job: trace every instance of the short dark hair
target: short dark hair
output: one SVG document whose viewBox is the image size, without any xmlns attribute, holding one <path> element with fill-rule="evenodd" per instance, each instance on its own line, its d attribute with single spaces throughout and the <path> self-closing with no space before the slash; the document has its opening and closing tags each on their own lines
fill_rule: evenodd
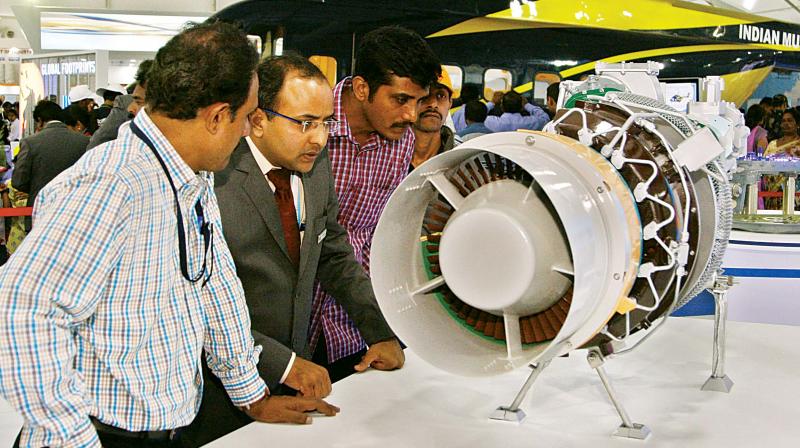
<svg viewBox="0 0 800 448">
<path fill-rule="evenodd" d="M 555 82 L 548 85 L 546 93 L 547 97 L 553 99 L 553 101 L 557 101 L 558 99 L 560 88 L 560 82 Z"/>
<path fill-rule="evenodd" d="M 441 76 L 441 66 L 439 60 L 425 40 L 418 34 L 410 30 L 396 26 L 386 26 L 371 31 L 362 38 L 357 53 L 353 75 L 363 77 L 369 85 L 371 99 L 380 86 L 391 84 L 391 75 L 410 78 L 414 84 L 427 88 Z"/>
<path fill-rule="evenodd" d="M 91 120 L 91 115 L 86 109 L 78 104 L 73 104 L 63 110 L 61 122 L 69 126 L 75 126 L 79 121 L 87 130 L 90 126 Z"/>
<path fill-rule="evenodd" d="M 40 100 L 34 108 L 33 114 L 34 120 L 38 121 L 47 122 L 55 120 L 60 121 L 63 119 L 62 114 L 62 108 L 56 103 L 46 100 Z"/>
<path fill-rule="evenodd" d="M 519 113 L 523 110 L 522 97 L 518 92 L 512 90 L 507 92 L 503 95 L 501 103 L 502 111 L 505 113 Z"/>
<path fill-rule="evenodd" d="M 291 72 L 295 72 L 299 76 L 305 78 L 313 78 L 321 80 L 327 83 L 327 79 L 320 69 L 306 58 L 295 52 L 290 52 L 279 56 L 272 56 L 265 59 L 258 65 L 257 71 L 259 83 L 258 98 L 258 104 L 259 108 L 275 109 L 277 107 L 278 95 L 283 85 L 287 75 Z"/>
<path fill-rule="evenodd" d="M 771 107 L 775 104 L 772 97 L 763 97 L 760 101 L 759 105 Z"/>
<path fill-rule="evenodd" d="M 466 103 L 465 108 L 465 119 L 472 122 L 483 123 L 487 116 L 487 108 L 485 104 L 477 100 L 473 100 Z"/>
<path fill-rule="evenodd" d="M 206 22 L 190 26 L 169 40 L 157 53 L 151 68 L 147 73 L 146 86 L 147 90 L 146 101 L 149 111 L 161 113 L 172 119 L 188 120 L 196 117 L 198 110 L 216 103 L 229 103 L 231 110 L 231 118 L 246 101 L 258 60 L 257 52 L 247 39 L 246 35 L 235 25 L 221 22 Z"/>
<path fill-rule="evenodd" d="M 783 105 L 788 106 L 788 98 L 783 94 L 775 94 L 773 98 L 773 106 L 774 106 L 778 107 Z"/>
<path fill-rule="evenodd" d="M 754 104 L 749 107 L 745 115 L 745 125 L 751 129 L 758 125 L 762 124 L 766 113 L 765 109 L 759 105 Z"/>
<path fill-rule="evenodd" d="M 109 90 L 105 90 L 103 93 L 103 99 L 108 101 L 112 101 L 116 99 L 116 97 L 122 94 L 122 93 L 115 91 Z"/>
<path fill-rule="evenodd" d="M 152 58 L 141 62 L 138 67 L 135 77 L 135 82 L 142 86 L 143 88 L 147 87 L 148 74 L 150 69 L 152 68 L 153 62 Z"/>
<path fill-rule="evenodd" d="M 465 104 L 471 101 L 478 100 L 480 97 L 480 85 L 473 83 L 467 83 L 463 85 L 461 90 L 460 97 Z"/>
</svg>

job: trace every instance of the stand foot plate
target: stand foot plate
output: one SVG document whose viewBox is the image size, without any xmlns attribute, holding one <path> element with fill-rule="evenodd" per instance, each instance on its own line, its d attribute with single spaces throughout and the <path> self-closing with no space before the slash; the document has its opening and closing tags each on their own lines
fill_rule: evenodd
<svg viewBox="0 0 800 448">
<path fill-rule="evenodd" d="M 732 380 L 726 375 L 720 377 L 716 377 L 712 376 L 707 380 L 701 388 L 701 390 L 705 391 L 709 391 L 729 393 L 732 388 L 734 384 Z"/>
<path fill-rule="evenodd" d="M 513 410 L 500 406 L 490 415 L 490 419 L 495 420 L 507 421 L 511 422 L 520 423 L 526 418 L 526 413 L 521 409 Z"/>
<path fill-rule="evenodd" d="M 646 426 L 638 423 L 634 423 L 632 427 L 628 427 L 623 424 L 618 429 L 614 431 L 613 436 L 640 440 L 644 440 L 651 434 L 651 430 Z"/>
</svg>

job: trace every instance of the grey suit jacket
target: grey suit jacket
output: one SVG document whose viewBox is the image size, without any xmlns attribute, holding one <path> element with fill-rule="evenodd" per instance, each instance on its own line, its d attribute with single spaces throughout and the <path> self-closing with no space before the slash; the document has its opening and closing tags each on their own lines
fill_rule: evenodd
<svg viewBox="0 0 800 448">
<path fill-rule="evenodd" d="M 100 126 L 91 137 L 87 150 L 93 148 L 109 141 L 115 140 L 118 136 L 119 127 L 124 123 L 130 120 L 127 109 L 129 105 L 133 102 L 133 95 L 120 95 L 115 99 L 113 107 L 108 117 L 104 119 Z"/>
<path fill-rule="evenodd" d="M 70 130 L 62 122 L 50 122 L 40 132 L 20 140 L 20 150 L 17 156 L 12 177 L 12 184 L 15 189 L 29 194 L 27 205 L 33 207 L 37 195 L 42 188 L 59 174 L 74 164 L 85 152 L 89 141 L 89 137 Z M 27 227 L 30 228 L 29 218 L 26 218 Z"/>
<path fill-rule="evenodd" d="M 225 170 L 215 175 L 215 189 L 221 211 L 224 236 L 233 256 L 237 271 L 243 285 L 252 323 L 253 337 L 264 348 L 259 363 L 260 372 L 270 388 L 276 386 L 289 362 L 292 350 L 299 356 L 310 359 L 308 335 L 315 278 L 342 304 L 369 344 L 395 336 L 379 310 L 369 279 L 355 259 L 345 231 L 337 222 L 338 206 L 327 150 L 323 151 L 310 172 L 302 176 L 305 199 L 306 227 L 300 251 L 300 265 L 297 273 L 289 258 L 278 210 L 273 193 L 258 166 L 246 141 L 242 138 Z"/>
</svg>

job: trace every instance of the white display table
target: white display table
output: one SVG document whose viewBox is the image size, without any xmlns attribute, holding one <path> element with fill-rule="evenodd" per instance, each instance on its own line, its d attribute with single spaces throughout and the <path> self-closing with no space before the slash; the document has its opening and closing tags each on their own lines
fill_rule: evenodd
<svg viewBox="0 0 800 448">
<path fill-rule="evenodd" d="M 800 404 L 800 327 L 732 322 L 728 326 L 727 372 L 736 384 L 730 394 L 699 391 L 710 372 L 713 320 L 693 318 L 672 318 L 661 330 L 632 353 L 609 360 L 605 367 L 634 422 L 647 424 L 654 432 L 646 442 L 614 438 L 610 434 L 621 423 L 594 371 L 587 366 L 585 350 L 554 360 L 539 378 L 522 406 L 529 416 L 522 424 L 491 421 L 487 417 L 498 405 L 508 405 L 529 373 L 523 369 L 503 376 L 487 378 L 463 378 L 443 372 L 419 359 L 409 348 L 405 368 L 390 373 L 373 371 L 351 376 L 335 385 L 329 401 L 343 409 L 337 417 L 315 417 L 313 424 L 307 426 L 251 424 L 207 446 L 212 447 L 409 447 L 413 448 L 442 447 L 684 447 L 800 447 Z"/>
<path fill-rule="evenodd" d="M 800 299 L 797 293 L 800 289 L 800 234 L 767 234 L 738 231 L 733 230 L 723 263 L 724 273 L 737 277 L 739 284 L 730 290 L 728 297 L 728 316 L 730 320 L 738 321 L 800 325 Z M 713 301 L 709 295 L 705 298 L 708 302 L 708 308 L 713 314 Z"/>
</svg>

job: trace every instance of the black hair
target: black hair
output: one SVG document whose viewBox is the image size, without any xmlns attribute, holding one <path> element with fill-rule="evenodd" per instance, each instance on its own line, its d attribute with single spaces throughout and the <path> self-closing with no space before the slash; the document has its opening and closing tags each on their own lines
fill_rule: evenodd
<svg viewBox="0 0 800 448">
<path fill-rule="evenodd" d="M 11 107 L 6 110 L 5 113 L 7 114 L 12 113 L 18 118 L 19 118 L 19 114 L 17 110 L 13 107 Z"/>
<path fill-rule="evenodd" d="M 555 82 L 548 85 L 546 93 L 547 97 L 553 99 L 553 101 L 557 101 L 558 99 L 560 88 L 560 82 Z"/>
<path fill-rule="evenodd" d="M 89 129 L 91 122 L 91 115 L 86 109 L 78 104 L 72 104 L 63 110 L 61 121 L 66 125 L 74 127 L 79 122 L 83 125 L 85 129 Z"/>
<path fill-rule="evenodd" d="M 505 113 L 522 113 L 523 107 L 522 97 L 517 91 L 512 90 L 507 92 L 503 95 L 501 103 L 502 111 Z"/>
<path fill-rule="evenodd" d="M 410 78 L 414 84 L 427 88 L 441 76 L 441 66 L 439 60 L 425 40 L 415 32 L 398 26 L 385 26 L 369 32 L 362 38 L 357 53 L 353 75 L 362 77 L 369 85 L 369 99 L 370 101 L 380 86 L 391 84 L 391 75 Z"/>
<path fill-rule="evenodd" d="M 47 100 L 41 100 L 36 105 L 33 112 L 33 116 L 36 121 L 41 121 L 44 123 L 55 120 L 60 121 L 62 120 L 62 108 L 57 104 Z"/>
<path fill-rule="evenodd" d="M 147 72 L 146 86 L 147 90 L 146 101 L 149 111 L 163 114 L 172 119 L 188 120 L 196 117 L 199 109 L 218 103 L 227 103 L 230 107 L 232 120 L 239 108 L 246 102 L 258 60 L 257 52 L 237 26 L 221 22 L 207 22 L 190 26 L 169 40 L 157 53 L 152 66 Z"/>
<path fill-rule="evenodd" d="M 788 99 L 785 95 L 781 94 L 777 94 L 773 96 L 773 106 L 777 107 L 784 106 L 788 106 Z"/>
<path fill-rule="evenodd" d="M 292 71 L 302 78 L 313 78 L 318 79 L 327 83 L 327 79 L 320 69 L 306 58 L 295 52 L 290 52 L 279 56 L 272 56 L 265 59 L 258 65 L 257 71 L 259 83 L 258 98 L 258 106 L 263 109 L 266 108 L 274 110 L 277 106 L 278 99 L 278 95 L 283 85 L 287 75 Z"/>
<path fill-rule="evenodd" d="M 771 107 L 775 106 L 774 105 L 774 101 L 772 97 L 763 97 L 760 101 L 759 105 Z"/>
<path fill-rule="evenodd" d="M 761 125 L 766 114 L 765 109 L 759 105 L 754 104 L 749 107 L 745 115 L 745 123 L 747 127 L 751 129 L 758 125 Z"/>
<path fill-rule="evenodd" d="M 473 100 L 466 103 L 465 108 L 465 120 L 473 122 L 482 123 L 484 122 L 487 116 L 487 108 L 485 104 L 477 100 Z"/>
<path fill-rule="evenodd" d="M 461 90 L 460 97 L 463 103 L 465 104 L 472 101 L 478 100 L 480 97 L 480 85 L 473 83 L 465 83 Z"/>
<path fill-rule="evenodd" d="M 117 96 L 121 95 L 122 93 L 115 91 L 109 90 L 105 90 L 103 93 L 103 99 L 109 101 L 113 101 L 115 100 Z"/>
<path fill-rule="evenodd" d="M 148 74 L 150 69 L 152 68 L 153 62 L 152 58 L 141 62 L 137 69 L 135 77 L 135 82 L 145 88 L 147 87 Z"/>
</svg>

